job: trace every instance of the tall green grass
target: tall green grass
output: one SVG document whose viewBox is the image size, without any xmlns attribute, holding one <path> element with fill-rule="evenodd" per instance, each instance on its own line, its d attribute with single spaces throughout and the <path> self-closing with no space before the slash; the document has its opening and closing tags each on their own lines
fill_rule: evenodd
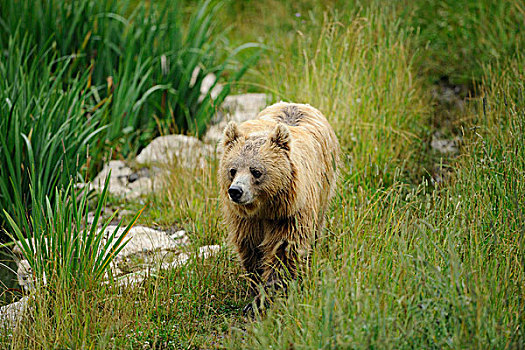
<svg viewBox="0 0 525 350">
<path fill-rule="evenodd" d="M 22 222 L 31 211 L 35 200 L 40 201 L 41 206 L 46 195 L 54 202 L 55 188 L 65 187 L 70 182 L 77 179 L 77 175 L 86 158 L 86 152 L 102 129 L 100 123 L 104 108 L 93 103 L 93 94 L 89 89 L 89 71 L 66 80 L 67 72 L 72 63 L 70 59 L 60 60 L 56 57 L 31 45 L 28 37 L 21 37 L 17 34 L 9 40 L 7 47 L 9 54 L 0 61 L 0 97 L 2 101 L 0 107 L 0 205 L 2 212 L 6 211 L 16 222 Z M 37 196 L 30 197 L 30 183 Z"/>
<path fill-rule="evenodd" d="M 169 89 L 155 99 L 153 103 L 158 108 L 159 128 L 166 131 L 183 133 L 188 132 L 202 136 L 211 118 L 224 99 L 229 93 L 232 87 L 255 62 L 258 57 L 257 53 L 247 56 L 246 60 L 235 67 L 237 55 L 243 50 L 258 47 L 254 44 L 244 44 L 223 53 L 220 51 L 221 41 L 225 39 L 220 35 L 211 35 L 220 28 L 216 17 L 224 2 L 207 0 L 197 7 L 194 14 L 190 18 L 187 31 L 183 33 L 178 15 L 171 7 L 167 7 L 167 20 L 161 37 L 157 39 L 162 44 L 161 50 L 155 49 L 162 54 L 154 65 L 154 82 L 168 85 Z M 213 74 L 217 78 L 211 85 L 205 95 L 201 97 L 201 89 L 204 79 L 209 74 Z M 216 96 L 212 97 L 210 92 L 224 79 L 223 88 Z"/>
<path fill-rule="evenodd" d="M 215 17 L 223 2 L 200 1 L 186 26 L 182 20 L 177 0 L 167 1 L 159 5 L 140 2 L 134 6 L 115 1 L 81 0 L 70 2 L 47 1 L 39 2 L 2 0 L 0 4 L 0 25 L 4 29 L 0 35 L 2 88 L 2 104 L 0 112 L 1 147 L 0 164 L 0 203 L 18 223 L 25 215 L 25 210 L 31 210 L 28 187 L 31 165 L 25 148 L 31 146 L 35 156 L 33 184 L 41 199 L 48 195 L 52 203 L 56 187 L 65 186 L 88 161 L 89 173 L 99 168 L 103 160 L 109 157 L 125 157 L 133 154 L 160 133 L 176 132 L 203 135 L 209 121 L 234 84 L 257 59 L 257 54 L 252 53 L 244 64 L 236 61 L 239 52 L 253 48 L 251 44 L 242 45 L 224 54 Z M 215 74 L 217 78 L 210 90 L 202 95 L 201 86 L 206 74 Z M 212 98 L 210 91 L 218 84 L 224 85 L 221 92 Z"/>
<path fill-rule="evenodd" d="M 21 323 L 11 333 L 0 330 L 0 347 L 23 349 L 59 347 L 72 348 L 78 347 L 107 348 L 200 348 L 222 343 L 225 333 L 234 324 L 242 325 L 241 310 L 245 301 L 247 284 L 243 283 L 241 267 L 225 246 L 217 255 L 207 259 L 191 258 L 186 266 L 166 271 L 151 272 L 149 278 L 143 282 L 127 287 L 115 287 L 110 284 L 68 283 L 62 279 L 56 279 L 39 289 Z M 187 231 L 190 238 L 189 247 L 180 248 L 192 256 L 200 246 L 207 244 L 222 244 L 223 232 L 219 227 L 220 215 L 217 200 L 215 179 L 217 162 L 213 162 L 208 169 L 187 169 L 173 165 L 178 171 L 169 182 L 170 191 L 163 191 L 145 198 L 147 205 L 138 221 L 151 225 L 153 221 L 164 227 L 178 227 Z M 127 203 L 129 209 L 138 210 L 137 203 Z"/>
<path fill-rule="evenodd" d="M 379 180 L 393 183 L 395 173 L 393 167 L 403 167 L 404 162 L 411 162 L 407 166 L 405 178 L 419 178 L 423 174 L 418 156 L 423 146 L 423 139 L 426 134 L 425 124 L 430 114 L 428 98 L 422 93 L 420 82 L 413 72 L 414 57 L 411 53 L 411 38 L 400 22 L 387 12 L 371 7 L 346 16 L 333 13 L 323 15 L 311 14 L 300 27 L 291 41 L 275 39 L 278 52 L 269 58 L 261 69 L 261 77 L 277 99 L 311 104 L 323 112 L 335 128 L 343 148 L 355 167 L 369 166 L 377 185 Z M 354 182 L 363 184 L 361 177 Z M 359 172 L 355 171 L 353 176 L 359 176 Z"/>
</svg>

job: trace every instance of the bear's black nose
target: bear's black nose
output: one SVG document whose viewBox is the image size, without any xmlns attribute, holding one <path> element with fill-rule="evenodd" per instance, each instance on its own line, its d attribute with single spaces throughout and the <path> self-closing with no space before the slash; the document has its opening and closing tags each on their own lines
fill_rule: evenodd
<svg viewBox="0 0 525 350">
<path fill-rule="evenodd" d="M 237 186 L 231 186 L 228 190 L 229 195 L 231 199 L 235 202 L 238 202 L 241 197 L 243 193 L 243 191 L 241 187 Z"/>
</svg>

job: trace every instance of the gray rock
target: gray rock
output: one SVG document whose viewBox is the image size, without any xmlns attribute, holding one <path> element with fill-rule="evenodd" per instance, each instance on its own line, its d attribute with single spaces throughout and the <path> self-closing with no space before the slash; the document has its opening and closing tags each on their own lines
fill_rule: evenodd
<svg viewBox="0 0 525 350">
<path fill-rule="evenodd" d="M 125 162 L 120 160 L 113 160 L 106 164 L 103 169 L 97 176 L 94 180 L 93 183 L 99 186 L 103 186 L 105 179 L 111 170 L 111 176 L 110 185 L 116 182 L 123 183 L 127 182 L 128 177 L 133 173 L 133 170 L 127 166 Z"/>
<path fill-rule="evenodd" d="M 186 253 L 181 253 L 169 262 L 162 262 L 146 270 L 139 271 L 114 278 L 112 281 L 108 280 L 103 282 L 105 284 L 114 284 L 118 287 L 127 286 L 132 286 L 142 282 L 143 280 L 147 278 L 149 274 L 158 270 L 178 268 L 188 263 L 191 258 L 191 255 Z M 206 246 L 200 247 L 195 258 L 206 259 L 214 255 L 220 251 L 220 245 L 213 245 L 211 246 Z"/>
<path fill-rule="evenodd" d="M 127 244 L 117 256 L 118 259 L 140 251 L 152 251 L 165 249 L 166 250 L 175 250 L 181 246 L 165 232 L 142 226 L 135 226 L 131 228 L 126 237 L 129 241 Z M 105 232 L 106 235 L 111 234 L 115 230 L 116 226 L 108 226 Z M 116 235 L 118 236 L 123 233 L 124 229 L 121 227 Z"/>
<path fill-rule="evenodd" d="M 17 324 L 20 320 L 24 314 L 28 306 L 29 302 L 29 297 L 27 296 L 20 299 L 19 301 L 0 307 L 0 327 L 5 328 L 15 328 Z"/>
<path fill-rule="evenodd" d="M 118 211 L 119 217 L 127 216 L 130 215 L 132 216 L 136 214 L 136 212 L 132 210 L 124 209 L 122 209 Z"/>
<path fill-rule="evenodd" d="M 431 94 L 434 100 L 440 105 L 451 107 L 461 112 L 465 111 L 466 107 L 466 100 L 465 98 L 468 94 L 468 90 L 466 86 L 458 85 L 453 85 L 449 82 L 443 81 L 438 84 L 434 85 L 431 89 Z"/>
<path fill-rule="evenodd" d="M 196 257 L 202 259 L 206 259 L 218 253 L 221 247 L 218 245 L 209 245 L 200 247 L 198 251 Z M 171 262 L 167 262 L 160 265 L 160 269 L 165 269 L 176 268 L 181 266 L 187 263 L 190 258 L 189 254 L 184 253 L 179 255 L 176 259 Z"/>
<path fill-rule="evenodd" d="M 248 94 L 230 95 L 226 97 L 221 107 L 230 112 L 231 116 L 230 119 L 239 123 L 254 118 L 260 111 L 266 107 L 270 99 L 269 95 L 262 93 L 246 93 Z"/>
<path fill-rule="evenodd" d="M 189 244 L 189 240 L 184 230 L 180 230 L 172 234 L 170 234 L 170 237 L 177 242 L 182 245 L 186 245 Z"/>
<path fill-rule="evenodd" d="M 36 277 L 28 261 L 24 259 L 16 262 L 18 267 L 16 273 L 18 282 L 20 286 L 24 291 L 28 292 L 35 291 Z M 43 285 L 47 284 L 46 274 L 44 274 L 42 283 Z"/>
<path fill-rule="evenodd" d="M 183 244 L 182 240 L 177 241 L 173 239 L 165 232 L 142 226 L 133 226 L 130 230 L 125 238 L 128 242 L 116 257 L 112 263 L 112 271 L 114 275 L 120 275 L 127 271 L 130 271 L 132 265 L 140 265 L 144 267 L 155 265 L 165 260 L 167 252 L 175 252 L 179 250 Z M 117 227 L 110 224 L 105 231 L 105 235 L 108 236 L 112 234 Z M 117 237 L 123 234 L 125 228 L 121 227 L 117 232 Z"/>
<path fill-rule="evenodd" d="M 24 259 L 17 262 L 18 267 L 17 270 L 17 277 L 18 283 L 23 290 L 27 292 L 35 289 L 35 280 L 32 269 L 30 266 L 28 261 Z"/>
<path fill-rule="evenodd" d="M 148 273 L 145 271 L 136 271 L 138 272 L 131 273 L 121 276 L 114 278 L 113 281 L 109 280 L 104 281 L 103 284 L 110 284 L 112 283 L 118 287 L 131 286 L 136 285 L 140 283 L 146 279 L 148 277 Z"/>
</svg>

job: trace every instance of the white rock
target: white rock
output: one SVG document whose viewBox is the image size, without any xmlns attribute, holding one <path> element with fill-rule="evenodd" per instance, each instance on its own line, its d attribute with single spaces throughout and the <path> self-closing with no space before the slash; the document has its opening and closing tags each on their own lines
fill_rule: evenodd
<svg viewBox="0 0 525 350">
<path fill-rule="evenodd" d="M 166 255 L 170 252 L 176 252 L 183 246 L 183 242 L 174 240 L 165 232 L 142 226 L 133 226 L 123 241 L 128 241 L 124 247 L 117 255 L 110 265 L 112 273 L 116 277 L 132 270 L 146 268 L 157 265 L 166 260 Z M 106 237 L 112 234 L 117 226 L 109 225 L 105 232 Z M 126 229 L 121 227 L 118 231 L 116 236 L 120 237 Z M 135 260 L 141 260 L 140 264 Z"/>
<path fill-rule="evenodd" d="M 139 272 L 130 273 L 122 276 L 116 277 L 113 281 L 107 280 L 101 283 L 106 285 L 112 283 L 119 287 L 126 286 L 132 286 L 142 282 L 144 280 L 148 277 L 148 275 L 146 271 L 137 271 Z"/>
<path fill-rule="evenodd" d="M 194 137 L 183 135 L 168 135 L 155 138 L 147 147 L 146 146 L 136 158 L 136 163 L 144 165 L 159 164 L 170 165 L 174 161 L 183 166 L 188 168 L 201 167 L 206 167 L 206 158 L 213 156 L 213 147 L 202 142 Z"/>
<path fill-rule="evenodd" d="M 114 183 L 122 184 L 127 181 L 128 176 L 132 174 L 133 170 L 126 165 L 123 161 L 117 160 L 113 160 L 104 166 L 103 170 L 96 176 L 92 183 L 97 186 L 102 187 L 104 186 L 105 180 L 111 170 L 110 186 Z"/>
<path fill-rule="evenodd" d="M 119 253 L 116 258 L 116 260 L 122 259 L 130 255 L 142 252 L 151 252 L 163 250 L 168 250 L 175 251 L 180 248 L 180 244 L 172 238 L 165 232 L 142 226 L 134 226 L 129 231 L 125 239 L 129 241 Z M 105 231 L 105 235 L 108 236 L 114 232 L 116 226 L 110 224 Z M 117 234 L 118 237 L 124 232 L 125 228 L 121 227 Z"/>
<path fill-rule="evenodd" d="M 201 258 L 206 259 L 220 251 L 220 246 L 218 245 L 210 245 L 206 246 L 203 246 L 199 248 L 199 251 L 198 256 Z"/>
<path fill-rule="evenodd" d="M 185 253 L 181 253 L 176 259 L 171 262 L 167 262 L 163 263 L 160 265 L 160 269 L 170 269 L 179 267 L 186 264 L 190 258 L 191 257 L 187 254 Z"/>
<path fill-rule="evenodd" d="M 182 230 L 180 230 L 170 235 L 170 237 L 174 240 L 180 245 L 186 245 L 190 243 L 189 240 L 188 236 L 186 235 L 186 231 Z"/>
<path fill-rule="evenodd" d="M 238 123 L 241 123 L 247 120 L 254 119 L 262 109 L 266 107 L 270 99 L 269 95 L 262 93 L 248 93 L 250 94 L 232 95 L 226 97 L 220 108 L 227 113 L 218 112 L 212 122 L 212 124 L 209 128 L 203 139 L 207 142 L 214 144 L 218 143 L 222 137 L 223 130 L 229 121 L 234 121 Z"/>
<path fill-rule="evenodd" d="M 206 259 L 214 255 L 220 251 L 220 245 L 209 245 L 200 247 L 198 252 L 196 256 L 201 259 Z M 167 269 L 179 267 L 187 263 L 190 258 L 189 254 L 181 253 L 173 262 L 165 263 L 161 264 L 160 269 Z"/>
<path fill-rule="evenodd" d="M 17 277 L 18 283 L 23 290 L 27 292 L 34 289 L 34 285 L 35 281 L 32 270 L 27 260 L 22 260 L 17 262 L 18 267 L 17 270 Z"/>
<path fill-rule="evenodd" d="M 142 282 L 143 280 L 147 278 L 150 273 L 154 273 L 158 269 L 162 270 L 169 269 L 177 268 L 182 266 L 188 263 L 191 258 L 190 254 L 184 253 L 180 253 L 174 260 L 170 262 L 164 262 L 157 265 L 151 268 L 147 271 L 140 271 L 115 278 L 113 282 L 109 281 L 105 281 L 102 283 L 106 284 L 115 283 L 117 287 L 124 286 L 132 286 Z M 211 246 L 206 246 L 200 247 L 198 252 L 196 256 L 202 259 L 206 259 L 217 253 L 220 249 L 220 245 L 215 245 Z"/>
<path fill-rule="evenodd" d="M 140 177 L 131 183 L 129 180 L 130 175 L 136 173 L 122 161 L 114 160 L 106 164 L 101 172 L 96 176 L 91 185 L 92 188 L 101 193 L 103 189 L 106 177 L 111 169 L 111 174 L 108 191 L 112 194 L 129 198 L 135 198 L 141 195 L 149 193 L 160 187 L 162 183 L 162 176 L 157 176 L 153 178 L 147 177 Z"/>
<path fill-rule="evenodd" d="M 28 261 L 24 259 L 24 260 L 17 261 L 17 276 L 18 284 L 25 290 L 23 291 L 29 292 L 35 290 L 36 277 Z M 48 283 L 44 272 L 43 280 L 42 282 L 44 285 Z"/>
<path fill-rule="evenodd" d="M 186 232 L 184 230 L 180 230 L 170 235 L 171 238 L 177 240 L 175 239 L 179 239 L 186 236 Z"/>
<path fill-rule="evenodd" d="M 254 118 L 260 111 L 266 107 L 270 99 L 268 95 L 264 93 L 246 93 L 248 94 L 230 95 L 226 97 L 221 107 L 229 111 L 232 115 L 231 121 L 242 122 Z"/>
</svg>

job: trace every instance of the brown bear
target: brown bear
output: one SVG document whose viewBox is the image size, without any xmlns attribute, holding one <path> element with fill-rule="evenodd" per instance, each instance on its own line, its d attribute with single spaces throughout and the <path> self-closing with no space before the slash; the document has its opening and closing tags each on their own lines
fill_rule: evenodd
<svg viewBox="0 0 525 350">
<path fill-rule="evenodd" d="M 229 227 L 230 240 L 237 249 L 243 266 L 252 277 L 254 292 L 258 282 L 262 282 L 264 287 L 281 286 L 285 280 L 297 277 L 298 268 L 304 263 L 316 234 L 323 226 L 325 213 L 336 186 L 340 153 L 339 143 L 331 126 L 321 112 L 309 105 L 279 102 L 261 111 L 256 119 L 247 121 L 239 125 L 231 121 L 225 128 L 222 143 L 223 152 L 219 168 L 220 195 L 225 223 Z M 260 294 L 255 300 L 260 302 Z"/>
</svg>

